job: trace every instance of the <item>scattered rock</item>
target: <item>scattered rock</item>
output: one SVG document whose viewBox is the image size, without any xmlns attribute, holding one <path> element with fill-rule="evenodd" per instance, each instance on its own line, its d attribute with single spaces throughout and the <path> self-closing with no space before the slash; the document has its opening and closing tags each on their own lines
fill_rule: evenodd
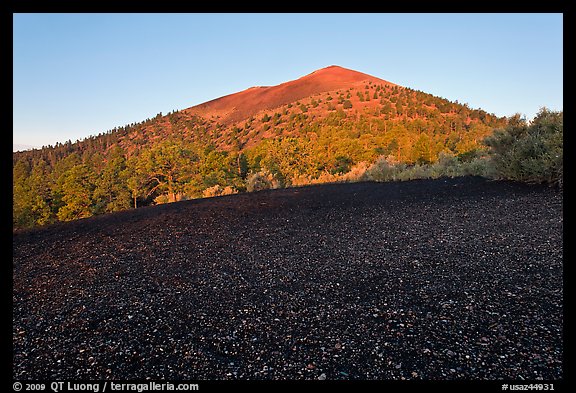
<svg viewBox="0 0 576 393">
<path fill-rule="evenodd" d="M 451 179 L 326 185 L 298 189 L 298 195 L 289 189 L 181 202 L 111 214 L 19 232 L 13 234 L 13 380 L 239 379 L 317 379 L 330 374 L 331 379 L 385 379 L 396 378 L 501 380 L 518 378 L 553 380 L 562 379 L 563 339 L 563 196 L 547 187 L 468 177 Z"/>
</svg>

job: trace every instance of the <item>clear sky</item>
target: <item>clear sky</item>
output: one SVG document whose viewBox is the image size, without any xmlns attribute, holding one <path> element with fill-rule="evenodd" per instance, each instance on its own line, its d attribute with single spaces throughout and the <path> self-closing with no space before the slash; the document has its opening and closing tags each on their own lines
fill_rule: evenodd
<svg viewBox="0 0 576 393">
<path fill-rule="evenodd" d="M 554 110 L 563 110 L 563 14 L 13 14 L 13 142 L 20 145 L 39 146 L 79 139 L 176 109 L 182 109 L 257 85 L 273 85 L 292 80 L 328 65 L 337 65 L 363 72 L 408 87 L 426 92 L 504 116 L 522 113 L 530 120 L 542 105 Z"/>
</svg>

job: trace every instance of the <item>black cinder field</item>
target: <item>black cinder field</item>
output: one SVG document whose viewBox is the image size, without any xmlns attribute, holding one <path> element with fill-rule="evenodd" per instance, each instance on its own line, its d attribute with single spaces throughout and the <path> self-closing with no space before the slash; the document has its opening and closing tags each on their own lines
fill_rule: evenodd
<svg viewBox="0 0 576 393">
<path fill-rule="evenodd" d="M 276 190 L 181 202 L 116 213 L 13 233 L 13 379 L 18 379 L 253 379 L 416 379 L 429 380 L 536 379 L 553 380 L 562 378 L 563 194 L 547 187 L 469 177 L 404 182 L 336 184 Z"/>
</svg>

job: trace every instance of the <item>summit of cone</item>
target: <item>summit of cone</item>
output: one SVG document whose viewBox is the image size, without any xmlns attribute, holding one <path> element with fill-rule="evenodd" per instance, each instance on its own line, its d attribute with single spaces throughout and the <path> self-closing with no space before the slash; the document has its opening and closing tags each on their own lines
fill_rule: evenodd
<svg viewBox="0 0 576 393">
<path fill-rule="evenodd" d="M 188 113 L 208 118 L 217 117 L 222 124 L 230 124 L 247 118 L 261 111 L 276 108 L 302 99 L 317 94 L 335 90 L 352 88 L 370 82 L 383 85 L 395 86 L 395 84 L 379 78 L 364 73 L 333 65 L 315 71 L 300 78 L 273 86 L 255 86 L 239 92 L 214 99 L 187 109 Z"/>
</svg>

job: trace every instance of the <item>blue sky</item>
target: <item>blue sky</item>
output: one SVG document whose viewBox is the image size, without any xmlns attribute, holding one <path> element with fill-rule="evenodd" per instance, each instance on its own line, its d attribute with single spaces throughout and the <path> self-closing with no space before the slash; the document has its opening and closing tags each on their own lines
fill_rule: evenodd
<svg viewBox="0 0 576 393">
<path fill-rule="evenodd" d="M 20 145 L 39 146 L 79 139 L 176 109 L 182 109 L 257 85 L 273 85 L 297 78 L 327 65 L 338 65 L 376 76 L 398 84 L 453 100 L 503 116 L 520 113 L 531 119 L 541 106 L 563 111 L 563 14 L 13 14 L 13 142 Z"/>
</svg>

